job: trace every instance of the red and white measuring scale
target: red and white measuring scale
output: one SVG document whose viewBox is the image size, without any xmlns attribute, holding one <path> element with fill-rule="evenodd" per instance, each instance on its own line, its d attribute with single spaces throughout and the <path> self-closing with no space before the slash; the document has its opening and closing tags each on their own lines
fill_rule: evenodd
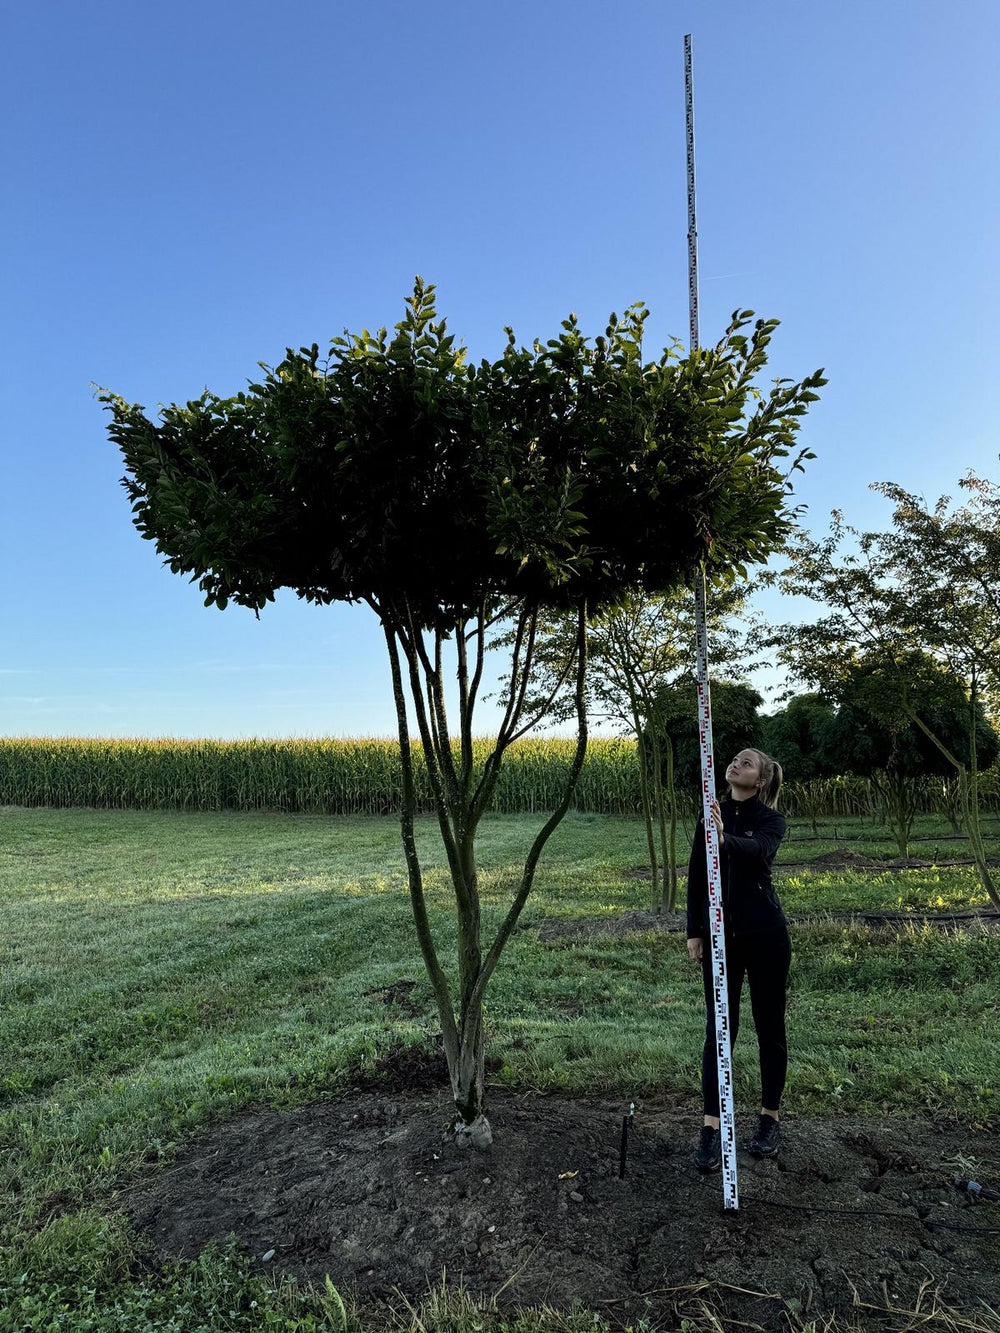
<svg viewBox="0 0 1000 1333">
<path fill-rule="evenodd" d="M 729 1012 L 718 833 L 710 809 L 715 795 L 714 760 L 707 646 L 706 583 L 703 567 L 695 583 L 696 613 L 696 671 L 701 759 L 703 819 L 705 833 L 711 957 L 720 1111 L 720 1130 L 724 1208 L 738 1209 L 738 1193 Z M 697 253 L 692 51 L 690 34 L 684 37 L 686 110 L 690 343 L 692 353 L 699 349 Z"/>
</svg>

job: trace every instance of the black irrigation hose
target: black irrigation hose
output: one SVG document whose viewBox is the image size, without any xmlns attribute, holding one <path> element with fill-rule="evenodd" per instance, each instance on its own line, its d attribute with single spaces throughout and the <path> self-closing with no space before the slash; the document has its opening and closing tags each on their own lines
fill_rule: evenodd
<svg viewBox="0 0 1000 1333">
<path fill-rule="evenodd" d="M 898 1221 L 902 1220 L 914 1222 L 932 1231 L 939 1228 L 983 1235 L 1000 1235 L 1000 1227 L 976 1227 L 939 1220 L 931 1220 L 905 1212 L 888 1212 L 883 1210 L 836 1208 L 817 1205 L 805 1206 L 751 1194 L 745 1196 L 748 1201 L 809 1214 L 818 1213 L 837 1215 L 853 1215 L 867 1217 L 883 1217 Z M 984 1198 L 1000 1197 L 978 1185 L 976 1190 L 968 1190 L 974 1194 L 980 1194 Z M 978 1182 L 952 1181 L 956 1188 L 967 1189 Z M 624 1148 L 629 1115 L 623 1118 L 622 1143 Z M 670 1161 L 670 1165 L 687 1176 L 688 1170 Z M 620 1178 L 624 1178 L 624 1150 L 621 1159 Z M 629 1116 L 634 1114 L 634 1104 Z"/>
<path fill-rule="evenodd" d="M 942 1228 L 977 1234 L 1000 1234 L 1000 1227 L 975 1227 L 935 1220 L 933 1221 L 905 1212 L 892 1213 L 882 1210 L 874 1210 L 797 1205 L 782 1201 L 764 1198 L 756 1195 L 749 1195 L 748 1198 L 753 1202 L 806 1213 L 821 1213 L 870 1217 L 884 1217 L 894 1220 L 906 1220 L 915 1222 L 931 1230 Z"/>
</svg>

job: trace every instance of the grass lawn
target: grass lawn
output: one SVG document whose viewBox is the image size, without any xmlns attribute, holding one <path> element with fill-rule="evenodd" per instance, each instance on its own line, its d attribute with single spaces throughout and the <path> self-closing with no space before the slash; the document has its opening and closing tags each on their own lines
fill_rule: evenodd
<svg viewBox="0 0 1000 1333">
<path fill-rule="evenodd" d="M 115 1216 L 114 1192 L 206 1122 L 257 1102 L 284 1107 L 337 1091 L 398 1043 L 432 1048 L 438 1024 L 414 939 L 397 822 L 392 819 L 7 808 L 1 810 L 0 891 L 5 928 L 0 965 L 0 1186 L 4 1194 L 0 1265 L 0 1333 L 24 1329 L 303 1329 L 347 1326 L 334 1300 L 249 1276 L 234 1257 L 210 1254 L 169 1274 L 141 1274 L 141 1245 Z M 943 932 L 916 923 L 897 933 L 823 919 L 794 926 L 786 1113 L 948 1114 L 982 1126 L 1000 1120 L 997 1051 L 1000 1040 L 1000 935 Z M 528 928 L 515 934 L 488 993 L 489 1051 L 504 1062 L 497 1079 L 514 1086 L 637 1097 L 690 1098 L 695 1126 L 703 1010 L 700 975 L 688 961 L 680 934 L 541 940 Z M 644 838 L 637 820 L 571 814 L 550 840 L 523 920 L 606 915 L 647 905 L 649 886 L 622 873 L 643 861 Z M 971 867 L 865 873 L 802 868 L 778 879 L 788 914 L 874 907 L 922 911 L 990 905 Z M 486 818 L 479 841 L 485 934 L 499 921 L 540 816 Z M 435 821 L 418 826 L 432 921 L 447 959 L 454 955 L 451 898 Z M 758 1096 L 752 1029 L 736 1046 L 737 1103 L 748 1107 Z M 893 841 L 840 819 L 836 833 L 855 852 L 895 856 Z M 806 862 L 833 849 L 834 841 L 813 840 L 803 820 L 778 858 Z M 942 820 L 923 819 L 914 834 L 938 838 L 942 859 L 964 855 Z M 405 1007 L 388 1008 L 370 993 L 406 977 L 416 983 Z M 450 1326 L 478 1317 L 458 1309 L 449 1312 Z M 911 850 L 929 858 L 932 841 Z"/>
</svg>

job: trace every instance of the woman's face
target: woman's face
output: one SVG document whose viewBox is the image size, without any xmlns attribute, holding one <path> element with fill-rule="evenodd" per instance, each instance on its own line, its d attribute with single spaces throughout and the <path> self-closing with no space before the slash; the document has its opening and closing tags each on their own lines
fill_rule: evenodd
<svg viewBox="0 0 1000 1333">
<path fill-rule="evenodd" d="M 727 770 L 726 777 L 730 785 L 736 785 L 745 789 L 758 789 L 761 784 L 761 775 L 759 758 L 753 750 L 742 750 L 733 760 Z"/>
</svg>

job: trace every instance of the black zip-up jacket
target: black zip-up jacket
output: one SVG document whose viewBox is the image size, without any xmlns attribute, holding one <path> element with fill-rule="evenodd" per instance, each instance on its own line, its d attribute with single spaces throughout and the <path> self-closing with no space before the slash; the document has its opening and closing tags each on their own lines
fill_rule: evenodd
<svg viewBox="0 0 1000 1333">
<path fill-rule="evenodd" d="M 719 802 L 725 836 L 720 848 L 720 876 L 726 933 L 733 934 L 776 928 L 788 925 L 772 883 L 771 866 L 787 828 L 784 817 L 757 797 L 740 802 L 727 798 Z M 700 817 L 695 832 L 688 873 L 687 890 L 687 938 L 700 937 L 707 940 L 709 935 L 709 913 L 704 824 Z"/>
</svg>

